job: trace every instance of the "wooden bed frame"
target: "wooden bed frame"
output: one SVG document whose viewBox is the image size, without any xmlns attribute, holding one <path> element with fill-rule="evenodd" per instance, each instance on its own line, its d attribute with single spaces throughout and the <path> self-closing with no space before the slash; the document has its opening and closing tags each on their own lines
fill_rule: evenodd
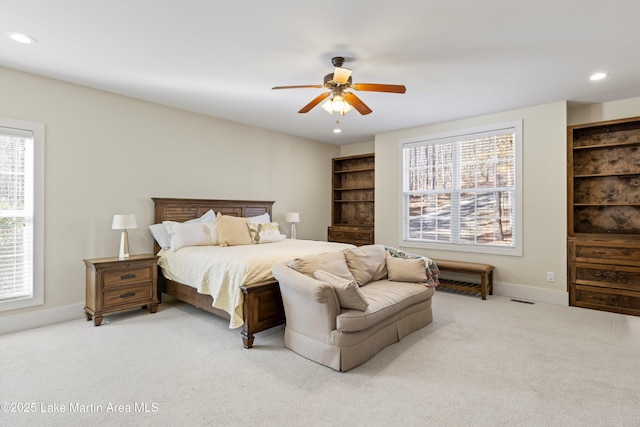
<svg viewBox="0 0 640 427">
<path fill-rule="evenodd" d="M 249 201 L 169 198 L 152 198 L 154 205 L 154 223 L 160 223 L 164 221 L 176 221 L 180 222 L 199 217 L 211 209 L 224 215 L 243 217 L 257 216 L 266 213 L 272 214 L 273 201 Z M 241 335 L 245 348 L 252 348 L 254 339 L 254 334 L 259 332 L 284 323 L 285 319 L 283 304 L 278 283 L 274 280 L 239 287 L 244 295 L 243 311 L 244 321 L 242 328 Z M 212 307 L 213 296 L 198 293 L 195 288 L 168 279 L 163 276 L 162 270 L 158 267 L 158 296 L 160 300 L 163 292 L 177 299 L 222 317 L 229 319 L 230 315 L 222 310 Z M 154 246 L 154 254 L 161 249 L 155 241 Z"/>
</svg>

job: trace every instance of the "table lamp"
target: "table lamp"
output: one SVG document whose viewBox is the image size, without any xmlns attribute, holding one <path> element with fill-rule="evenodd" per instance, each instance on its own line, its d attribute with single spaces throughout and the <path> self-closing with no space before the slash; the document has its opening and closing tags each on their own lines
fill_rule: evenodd
<svg viewBox="0 0 640 427">
<path fill-rule="evenodd" d="M 122 229 L 121 238 L 119 254 L 119 259 L 124 259 L 129 258 L 129 251 L 128 236 L 127 229 L 133 229 L 137 228 L 137 224 L 136 220 L 135 215 L 131 214 L 127 214 L 121 215 L 117 214 L 113 216 L 112 229 Z"/>
<path fill-rule="evenodd" d="M 291 212 L 286 214 L 286 222 L 292 223 L 291 224 L 291 233 L 290 238 L 292 239 L 296 239 L 296 231 L 295 224 L 300 222 L 300 216 L 298 212 Z"/>
</svg>

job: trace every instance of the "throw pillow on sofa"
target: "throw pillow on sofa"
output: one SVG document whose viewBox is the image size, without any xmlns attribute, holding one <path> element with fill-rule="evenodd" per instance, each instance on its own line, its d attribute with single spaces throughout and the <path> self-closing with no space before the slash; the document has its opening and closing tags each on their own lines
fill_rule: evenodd
<svg viewBox="0 0 640 427">
<path fill-rule="evenodd" d="M 367 245 L 345 250 L 344 252 L 347 264 L 350 271 L 359 286 L 363 286 L 367 283 L 385 278 L 387 276 L 386 257 L 385 246 L 377 244 L 375 245 Z"/>
<path fill-rule="evenodd" d="M 313 275 L 316 279 L 331 285 L 334 289 L 338 298 L 341 307 L 347 309 L 354 309 L 362 311 L 366 310 L 369 303 L 359 289 L 359 287 L 355 280 L 351 280 L 343 278 L 322 270 L 316 270 Z"/>
<path fill-rule="evenodd" d="M 355 280 L 347 265 L 345 258 L 344 251 L 338 252 L 329 252 L 325 253 L 308 255 L 289 261 L 287 265 L 291 268 L 310 277 L 314 277 L 313 275 L 316 270 L 321 270 L 330 272 L 335 275 L 350 280 Z"/>
<path fill-rule="evenodd" d="M 405 259 L 392 257 L 388 256 L 386 259 L 386 263 L 388 274 L 388 280 L 393 281 L 423 283 L 427 281 L 426 270 L 426 262 L 423 258 L 411 259 Z"/>
</svg>

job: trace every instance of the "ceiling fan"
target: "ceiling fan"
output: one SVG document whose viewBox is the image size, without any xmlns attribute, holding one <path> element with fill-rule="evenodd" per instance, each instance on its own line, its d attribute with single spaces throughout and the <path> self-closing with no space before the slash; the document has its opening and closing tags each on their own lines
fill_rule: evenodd
<svg viewBox="0 0 640 427">
<path fill-rule="evenodd" d="M 369 83 L 353 83 L 351 75 L 352 71 L 342 67 L 345 61 L 345 57 L 334 57 L 331 61 L 335 68 L 334 72 L 326 75 L 324 78 L 324 84 L 318 85 L 276 86 L 271 89 L 324 88 L 330 89 L 330 92 L 326 92 L 319 95 L 297 112 L 300 113 L 306 113 L 326 99 L 330 97 L 331 99 L 323 105 L 323 108 L 330 113 L 336 113 L 343 115 L 353 107 L 361 114 L 365 115 L 373 112 L 365 103 L 352 92 L 345 91 L 348 89 L 352 89 L 360 91 L 365 91 L 395 93 L 405 93 L 406 89 L 404 85 L 381 84 Z"/>
</svg>

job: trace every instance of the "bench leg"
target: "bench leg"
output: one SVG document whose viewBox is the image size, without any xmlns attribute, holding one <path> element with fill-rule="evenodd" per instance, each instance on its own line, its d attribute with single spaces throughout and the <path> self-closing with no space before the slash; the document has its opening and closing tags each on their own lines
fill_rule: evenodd
<svg viewBox="0 0 640 427">
<path fill-rule="evenodd" d="M 488 282 L 489 290 L 489 295 L 493 295 L 493 270 L 489 272 L 489 284 Z"/>
<path fill-rule="evenodd" d="M 481 290 L 482 300 L 486 300 L 487 292 L 488 278 L 486 273 L 482 273 L 481 276 Z"/>
</svg>

